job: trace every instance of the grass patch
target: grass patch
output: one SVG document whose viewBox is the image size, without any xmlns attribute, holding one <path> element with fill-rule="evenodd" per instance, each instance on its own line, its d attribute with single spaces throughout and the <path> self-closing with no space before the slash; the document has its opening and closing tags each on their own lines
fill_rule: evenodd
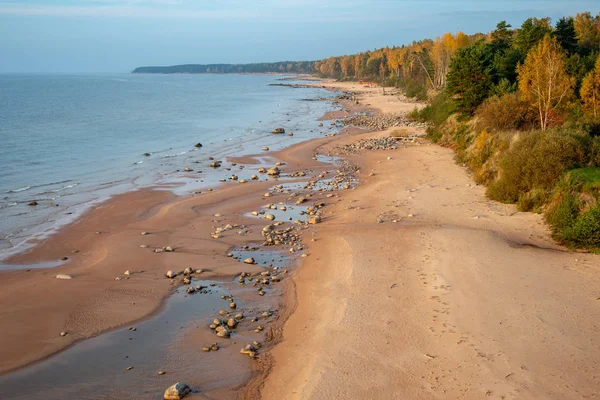
<svg viewBox="0 0 600 400">
<path fill-rule="evenodd" d="M 397 128 L 399 129 L 394 129 L 390 134 L 391 137 L 396 138 L 405 138 L 410 136 L 411 134 L 410 130 L 405 128 Z"/>
<path fill-rule="evenodd" d="M 581 181 L 583 184 L 583 189 L 586 190 L 592 194 L 597 194 L 600 190 L 600 168 L 594 167 L 588 167 L 584 168 L 580 168 L 572 170 L 569 172 L 572 178 Z"/>
</svg>

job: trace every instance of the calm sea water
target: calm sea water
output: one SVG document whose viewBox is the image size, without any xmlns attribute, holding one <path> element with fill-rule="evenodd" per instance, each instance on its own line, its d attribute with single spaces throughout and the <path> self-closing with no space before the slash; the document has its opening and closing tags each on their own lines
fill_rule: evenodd
<svg viewBox="0 0 600 400">
<path fill-rule="evenodd" d="M 191 190 L 190 183 L 200 184 L 199 179 L 181 172 L 186 167 L 195 168 L 201 164 L 203 185 L 212 185 L 227 174 L 220 172 L 208 173 L 208 156 L 219 158 L 259 152 L 265 144 L 274 150 L 326 133 L 327 128 L 318 128 L 315 119 L 332 108 L 329 103 L 302 99 L 331 95 L 320 89 L 297 89 L 268 85 L 277 82 L 278 77 L 254 75 L 145 75 L 115 74 L 111 75 L 0 75 L 0 259 L 22 249 L 27 239 L 46 235 L 73 219 L 91 205 L 104 200 L 114 194 L 141 187 L 172 182 L 186 182 L 185 190 Z M 294 132 L 294 137 L 270 134 L 272 128 L 281 126 Z M 32 201 L 38 201 L 38 207 L 27 206 Z M 198 141 L 204 145 L 199 149 L 193 147 Z"/>
</svg>

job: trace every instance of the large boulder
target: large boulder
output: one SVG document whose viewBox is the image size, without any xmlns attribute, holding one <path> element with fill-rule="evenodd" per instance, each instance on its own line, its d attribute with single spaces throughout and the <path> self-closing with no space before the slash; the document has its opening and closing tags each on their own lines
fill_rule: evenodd
<svg viewBox="0 0 600 400">
<path fill-rule="evenodd" d="M 183 399 L 186 395 L 190 393 L 191 390 L 188 385 L 182 382 L 178 382 L 167 389 L 164 394 L 164 400 L 179 400 Z"/>
</svg>

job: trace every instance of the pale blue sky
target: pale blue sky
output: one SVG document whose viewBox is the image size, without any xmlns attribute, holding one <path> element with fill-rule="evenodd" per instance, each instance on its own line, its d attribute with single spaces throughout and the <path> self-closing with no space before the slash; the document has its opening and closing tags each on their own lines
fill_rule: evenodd
<svg viewBox="0 0 600 400">
<path fill-rule="evenodd" d="M 503 19 L 517 27 L 529 16 L 550 16 L 553 20 L 582 11 L 591 11 L 594 15 L 600 11 L 600 0 L 370 0 L 139 0 L 0 0 L 0 72 L 127 72 L 141 65 L 170 65 L 186 63 L 239 63 L 292 60 L 312 60 L 382 47 L 408 43 L 414 40 L 460 30 L 470 33 L 490 31 Z"/>
</svg>

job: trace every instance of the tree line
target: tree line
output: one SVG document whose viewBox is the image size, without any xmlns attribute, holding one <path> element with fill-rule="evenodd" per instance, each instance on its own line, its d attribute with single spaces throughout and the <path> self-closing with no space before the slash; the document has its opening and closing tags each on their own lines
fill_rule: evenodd
<svg viewBox="0 0 600 400">
<path fill-rule="evenodd" d="M 477 109 L 486 99 L 518 92 L 522 100 L 536 106 L 541 130 L 561 123 L 566 112 L 573 111 L 573 107 L 589 116 L 598 117 L 600 100 L 600 14 L 593 16 L 588 11 L 572 17 L 560 18 L 553 27 L 550 18 L 529 18 L 516 30 L 502 20 L 491 33 L 468 35 L 462 32 L 448 33 L 434 39 L 426 39 L 397 47 L 390 47 L 348 55 L 327 58 L 316 62 L 313 67 L 320 76 L 345 80 L 375 81 L 388 86 L 394 86 L 404 88 L 408 96 L 427 100 L 429 94 L 444 91 L 454 98 L 458 111 L 466 115 L 473 115 Z"/>
<path fill-rule="evenodd" d="M 138 67 L 131 72 L 136 73 L 153 73 L 170 74 L 181 73 L 198 74 L 202 73 L 207 74 L 252 73 L 279 73 L 302 74 L 311 74 L 315 72 L 315 61 L 281 61 L 283 62 L 240 64 L 191 64 L 168 66 L 152 66 Z"/>
</svg>

